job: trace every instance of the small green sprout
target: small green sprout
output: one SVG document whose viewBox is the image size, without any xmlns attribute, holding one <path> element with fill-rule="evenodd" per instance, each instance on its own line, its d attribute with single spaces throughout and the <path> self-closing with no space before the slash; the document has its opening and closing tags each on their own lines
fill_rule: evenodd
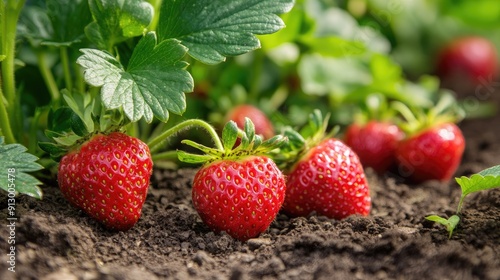
<svg viewBox="0 0 500 280">
<path fill-rule="evenodd" d="M 445 226 L 449 234 L 449 238 L 451 238 L 454 230 L 458 224 L 460 220 L 459 216 L 462 208 L 465 197 L 469 194 L 474 192 L 496 188 L 500 187 L 500 164 L 486 169 L 480 172 L 469 177 L 463 176 L 455 179 L 461 188 L 462 193 L 458 205 L 456 214 L 447 219 L 436 215 L 431 215 L 426 217 L 426 219 L 432 221 L 436 222 Z"/>
</svg>

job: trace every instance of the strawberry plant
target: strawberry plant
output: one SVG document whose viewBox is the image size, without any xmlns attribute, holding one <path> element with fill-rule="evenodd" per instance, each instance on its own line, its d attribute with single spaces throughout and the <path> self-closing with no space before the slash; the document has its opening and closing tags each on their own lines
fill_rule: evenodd
<svg viewBox="0 0 500 280">
<path fill-rule="evenodd" d="M 2 136 L 0 165 L 9 168 L 16 168 L 15 155 L 28 160 L 16 169 L 26 185 L 19 184 L 15 191 L 41 198 L 38 180 L 23 172 L 36 171 L 40 166 L 33 164 L 36 156 L 47 169 L 54 167 L 48 156 L 59 162 L 59 183 L 61 190 L 68 200 L 111 228 L 129 229 L 137 219 L 146 193 L 153 160 L 165 158 L 162 145 L 167 138 L 192 125 L 200 125 L 199 121 L 185 120 L 165 127 L 172 115 L 181 115 L 187 110 L 186 93 L 193 91 L 194 81 L 189 69 L 190 62 L 211 65 L 223 62 L 228 57 L 244 54 L 260 47 L 259 35 L 274 33 L 285 26 L 278 15 L 289 11 L 294 4 L 294 0 L 218 0 L 207 2 L 202 0 L 126 1 L 111 0 L 43 1 L 32 2 L 8 0 L 0 4 L 0 26 L 2 30 L 0 56 L 2 63 L 0 97 L 0 136 Z M 40 77 L 46 86 L 32 86 L 29 81 L 32 76 Z M 114 220 L 118 213 L 125 212 L 132 210 L 125 220 Z M 25 155 L 22 145 L 26 147 L 30 156 Z"/>
<path fill-rule="evenodd" d="M 193 204 L 203 221 L 213 230 L 217 232 L 224 231 L 234 238 L 244 241 L 257 236 L 267 229 L 276 216 L 282 205 L 285 198 L 285 178 L 276 165 L 266 154 L 283 144 L 286 139 L 282 135 L 275 136 L 263 142 L 261 135 L 256 135 L 254 124 L 247 118 L 245 123 L 244 130 L 239 129 L 235 121 L 229 121 L 225 126 L 222 132 L 222 141 L 215 137 L 216 148 L 210 148 L 189 140 L 183 140 L 182 142 L 203 152 L 203 154 L 195 154 L 179 151 L 178 155 L 181 161 L 192 163 L 203 163 L 201 169 L 197 171 L 193 180 L 192 195 Z M 242 139 L 240 145 L 233 148 L 238 139 Z"/>
<path fill-rule="evenodd" d="M 299 133 L 290 129 L 285 132 L 290 144 L 279 150 L 274 157 L 277 162 L 281 164 L 287 177 L 287 188 L 283 210 L 288 214 L 294 216 L 306 216 L 313 212 L 335 219 L 342 219 L 355 214 L 367 216 L 371 209 L 371 198 L 369 192 L 369 188 L 361 162 L 355 152 L 339 140 L 326 135 L 328 118 L 323 119 L 321 114 L 317 109 L 310 117 L 310 123 Z"/>
<path fill-rule="evenodd" d="M 429 215 L 425 219 L 436 222 L 445 226 L 449 234 L 449 238 L 451 238 L 453 233 L 460 221 L 460 215 L 463 205 L 466 196 L 472 193 L 476 192 L 500 187 L 500 166 L 493 166 L 482 171 L 469 177 L 463 176 L 455 179 L 461 189 L 461 194 L 456 212 L 456 214 L 448 218 L 446 218 L 436 215 Z"/>
</svg>

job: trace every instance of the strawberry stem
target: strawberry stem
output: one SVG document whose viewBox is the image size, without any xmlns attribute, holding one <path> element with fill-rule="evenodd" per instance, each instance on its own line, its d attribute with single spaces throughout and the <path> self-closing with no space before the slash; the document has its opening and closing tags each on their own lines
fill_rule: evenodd
<svg viewBox="0 0 500 280">
<path fill-rule="evenodd" d="M 61 47 L 60 49 L 60 53 L 61 61 L 63 68 L 64 77 L 66 88 L 69 92 L 73 92 L 73 84 L 71 74 L 70 66 L 67 47 Z"/>
<path fill-rule="evenodd" d="M 171 161 L 179 159 L 178 158 L 177 151 L 165 151 L 167 152 L 157 153 L 153 155 L 152 154 L 152 158 L 153 162 L 155 162 L 163 160 Z"/>
<path fill-rule="evenodd" d="M 202 120 L 198 119 L 189 119 L 178 124 L 171 128 L 170 128 L 154 138 L 150 140 L 147 144 L 150 148 L 152 154 L 156 153 L 161 148 L 161 144 L 168 139 L 172 137 L 183 130 L 189 129 L 193 127 L 199 127 L 203 129 L 208 132 L 218 150 L 224 151 L 223 145 L 218 135 L 213 126 Z"/>
<path fill-rule="evenodd" d="M 46 52 L 42 51 L 38 51 L 34 54 L 36 54 L 37 61 L 39 66 L 41 75 L 44 80 L 47 87 L 52 100 L 53 100 L 53 105 L 54 105 L 56 109 L 60 104 L 59 105 L 60 97 L 61 95 L 58 87 L 54 77 L 47 62 L 47 59 Z"/>
</svg>

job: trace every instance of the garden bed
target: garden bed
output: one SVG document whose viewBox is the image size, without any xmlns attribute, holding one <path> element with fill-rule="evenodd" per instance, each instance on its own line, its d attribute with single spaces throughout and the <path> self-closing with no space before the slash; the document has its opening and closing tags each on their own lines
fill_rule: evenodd
<svg viewBox="0 0 500 280">
<path fill-rule="evenodd" d="M 8 271 L 8 228 L 2 225 L 0 233 L 1 255 L 0 279 L 124 279 L 375 279 L 500 279 L 500 188 L 469 195 L 465 202 L 462 221 L 450 241 L 444 228 L 424 219 L 428 214 L 452 215 L 457 207 L 460 189 L 455 182 L 445 183 L 432 182 L 416 185 L 407 184 L 394 175 L 378 176 L 371 170 L 366 170 L 373 201 L 373 209 L 369 217 L 350 217 L 340 222 L 313 215 L 306 218 L 290 218 L 281 214 L 267 231 L 258 238 L 244 242 L 236 241 L 224 233 L 214 234 L 203 224 L 191 204 L 190 188 L 195 169 L 182 169 L 177 171 L 155 170 L 141 219 L 132 229 L 126 232 L 111 232 L 66 202 L 54 181 L 43 186 L 44 199 L 40 201 L 24 196 L 17 198 L 16 210 L 20 218 L 16 225 L 15 236 L 17 249 L 15 273 Z M 460 124 L 466 138 L 467 146 L 457 176 L 468 175 L 500 163 L 500 116 L 488 119 L 468 120 Z M 1 193 L 1 220 L 7 223 L 6 196 Z"/>
</svg>

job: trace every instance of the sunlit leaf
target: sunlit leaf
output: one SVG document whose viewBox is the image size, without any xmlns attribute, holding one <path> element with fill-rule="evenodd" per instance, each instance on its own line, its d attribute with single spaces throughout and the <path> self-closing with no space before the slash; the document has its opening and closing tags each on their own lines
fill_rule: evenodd
<svg viewBox="0 0 500 280">
<path fill-rule="evenodd" d="M 82 49 L 83 54 L 77 61 L 85 70 L 85 81 L 94 86 L 101 87 L 102 102 L 107 109 L 113 109 L 122 108 L 126 116 L 133 122 L 137 121 L 144 117 L 147 122 L 151 122 L 154 116 L 163 121 L 168 121 L 169 113 L 182 114 L 186 108 L 185 93 L 193 90 L 193 80 L 189 73 L 185 70 L 187 63 L 181 60 L 186 52 L 186 48 L 179 44 L 178 40 L 166 40 L 156 45 L 156 36 L 152 31 L 141 39 L 134 50 L 126 70 L 117 59 L 106 52 L 93 49 Z"/>
<path fill-rule="evenodd" d="M 26 172 L 32 172 L 40 170 L 44 167 L 35 162 L 39 159 L 37 157 L 31 154 L 27 153 L 27 149 L 23 146 L 19 144 L 4 144 L 4 138 L 0 137 L 0 183 L 0 188 L 10 192 L 10 188 L 15 189 L 16 194 L 21 193 L 40 199 L 42 198 L 42 191 L 38 186 L 42 184 L 41 182 Z"/>
<path fill-rule="evenodd" d="M 277 31 L 284 27 L 283 20 L 276 15 L 289 11 L 293 6 L 294 0 L 214 0 L 210 1 L 200 0 L 165 0 L 162 4 L 158 27 L 158 36 L 160 41 L 171 38 L 179 39 L 189 50 L 189 54 L 196 59 L 208 64 L 215 64 L 224 61 L 227 56 L 236 56 L 250 51 L 260 47 L 260 43 L 254 34 L 269 34 Z"/>
</svg>

